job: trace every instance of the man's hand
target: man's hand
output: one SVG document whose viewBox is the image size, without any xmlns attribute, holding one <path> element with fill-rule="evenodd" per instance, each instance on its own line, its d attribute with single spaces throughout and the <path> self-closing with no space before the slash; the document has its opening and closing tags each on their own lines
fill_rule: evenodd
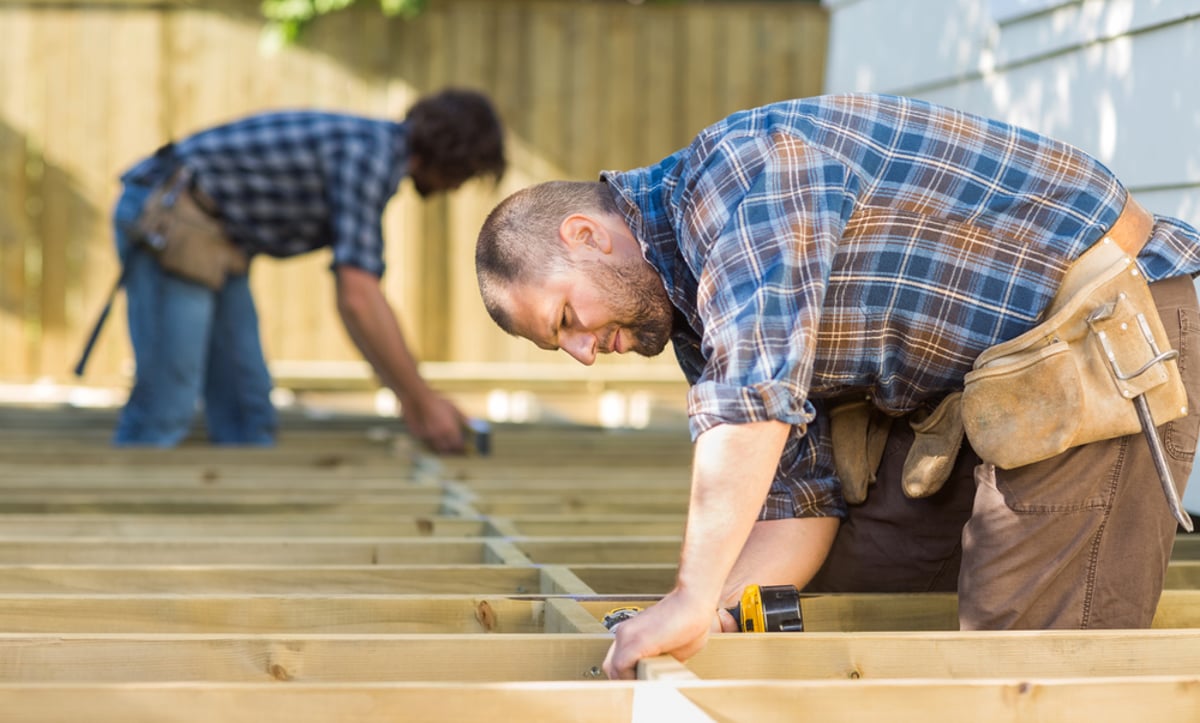
<svg viewBox="0 0 1200 723">
<path fill-rule="evenodd" d="M 336 271 L 339 311 L 350 337 L 385 385 L 397 395 L 410 433 L 434 451 L 440 453 L 462 453 L 465 447 L 464 430 L 465 416 L 449 401 L 434 391 L 419 374 L 416 361 L 408 348 L 395 315 L 382 292 L 378 278 L 366 271 L 342 264 Z"/>
<path fill-rule="evenodd" d="M 701 600 L 676 588 L 659 602 L 618 625 L 615 631 L 615 641 L 608 651 L 602 668 L 610 679 L 635 679 L 637 662 L 642 659 L 662 654 L 670 654 L 682 663 L 705 646 L 709 632 L 717 628 L 717 619 L 714 614 L 716 600 Z"/>
<path fill-rule="evenodd" d="M 755 525 L 755 518 L 767 493 L 790 427 L 782 422 L 766 421 L 734 425 L 719 425 L 702 433 L 697 439 L 688 516 L 676 588 L 659 603 L 616 627 L 616 640 L 606 658 L 604 669 L 610 678 L 634 678 L 638 659 L 667 653 L 683 661 L 704 647 L 710 630 L 718 627 L 717 607 L 728 577 Z M 777 550 L 777 555 L 788 556 L 791 550 Z"/>
<path fill-rule="evenodd" d="M 402 414 L 409 432 L 414 437 L 439 454 L 459 454 L 465 451 L 464 425 L 467 419 L 449 400 L 430 390 L 423 399 L 410 401 L 407 405 L 402 399 Z"/>
</svg>

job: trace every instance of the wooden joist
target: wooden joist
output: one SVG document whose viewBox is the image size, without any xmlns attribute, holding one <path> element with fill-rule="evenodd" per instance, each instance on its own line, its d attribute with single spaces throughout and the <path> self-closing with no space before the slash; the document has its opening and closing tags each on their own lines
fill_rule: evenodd
<svg viewBox="0 0 1200 723">
<path fill-rule="evenodd" d="M 705 650 L 684 665 L 666 658 L 646 662 L 639 683 L 605 682 L 600 667 L 612 638 L 600 621 L 613 606 L 651 606 L 673 585 L 687 503 L 690 445 L 685 430 L 634 433 L 564 427 L 497 425 L 491 458 L 433 459 L 399 435 L 396 421 L 341 416 L 324 421 L 287 414 L 278 449 L 219 450 L 191 443 L 175 451 L 108 449 L 105 413 L 57 410 L 0 439 L 0 709 L 24 720 L 321 720 L 479 717 L 596 720 L 745 720 L 844 719 L 1009 720 L 1152 717 L 1156 720 L 1195 720 L 1200 680 L 1200 536 L 1179 537 L 1152 631 L 958 632 L 954 595 L 807 595 L 801 602 L 807 632 L 777 635 L 714 634 Z M 0 409 L 0 422 L 20 421 L 28 412 Z"/>
<path fill-rule="evenodd" d="M 611 723 L 615 721 L 721 721 L 737 723 L 791 723 L 798 719 L 853 723 L 865 720 L 923 723 L 1016 723 L 1033 720 L 1064 721 L 1152 720 L 1156 723 L 1194 723 L 1200 683 L 1195 677 L 1176 675 L 1042 680 L 1025 679 L 833 681 L 507 682 L 270 683 L 178 682 L 154 683 L 0 683 L 0 709 L 16 712 L 24 723 L 59 723 L 66 720 L 94 723 L 212 723 L 260 723 L 265 720 L 283 720 L 293 723 L 358 723 L 365 720 L 479 720 L 491 715 L 496 719 L 532 721 L 569 719 L 578 723 Z"/>
<path fill-rule="evenodd" d="M 74 682 L 224 681 L 229 682 L 443 681 L 592 680 L 611 643 L 612 635 L 602 632 L 492 634 L 468 631 L 445 633 L 250 634 L 106 633 L 0 633 L 0 680 Z M 1173 631 L 1039 631 L 1000 633 L 928 632 L 878 633 L 718 634 L 685 666 L 700 680 L 889 680 L 1052 679 L 1094 677 L 1180 675 L 1200 680 L 1200 630 Z"/>
</svg>

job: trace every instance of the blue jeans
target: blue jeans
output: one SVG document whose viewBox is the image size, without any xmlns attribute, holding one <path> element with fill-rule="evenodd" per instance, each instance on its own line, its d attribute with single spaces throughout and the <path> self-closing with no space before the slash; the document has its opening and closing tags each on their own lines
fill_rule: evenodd
<svg viewBox="0 0 1200 723">
<path fill-rule="evenodd" d="M 211 442 L 228 445 L 273 445 L 278 421 L 270 397 L 272 384 L 260 343 L 257 315 L 247 275 L 230 277 L 219 292 L 164 272 L 155 257 L 137 244 L 130 231 L 153 188 L 127 183 L 114 211 L 113 221 L 118 254 L 126 267 L 125 276 L 129 331 L 136 364 L 135 381 L 128 400 L 120 414 L 112 443 L 121 446 L 173 447 L 187 436 L 201 398 Z"/>
</svg>

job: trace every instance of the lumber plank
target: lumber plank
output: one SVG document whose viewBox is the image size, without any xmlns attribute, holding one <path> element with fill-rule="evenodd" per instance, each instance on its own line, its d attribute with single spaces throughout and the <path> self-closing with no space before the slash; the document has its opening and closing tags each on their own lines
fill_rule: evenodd
<svg viewBox="0 0 1200 723">
<path fill-rule="evenodd" d="M 581 680 L 601 664 L 613 637 L 609 634 L 276 634 L 148 634 L 0 633 L 0 679 L 8 681 L 211 681 L 248 682 L 276 680 L 317 681 L 452 681 Z M 1200 677 L 1200 631 L 1121 631 L 921 632 L 765 634 L 712 634 L 708 646 L 688 661 L 687 667 L 703 680 L 841 680 L 1009 678 L 1013 679 L 1180 675 Z"/>
<path fill-rule="evenodd" d="M 548 633 L 606 633 L 607 631 L 603 624 L 593 616 L 575 600 L 564 598 L 548 598 L 545 602 L 543 632 Z"/>
<path fill-rule="evenodd" d="M 312 594 L 551 594 L 586 592 L 590 590 L 563 590 L 556 580 L 547 579 L 540 568 L 491 565 L 306 565 L 266 566 L 242 565 L 216 566 L 170 564 L 137 566 L 117 565 L 0 565 L 0 594 L 141 594 L 169 593 L 183 595 L 220 594 L 285 594 L 301 591 Z"/>
<path fill-rule="evenodd" d="M 662 513 L 681 513 L 687 510 L 688 493 L 687 489 L 673 490 L 650 490 L 624 495 L 600 492 L 591 493 L 574 490 L 557 495 L 548 493 L 518 493 L 482 495 L 470 501 L 471 506 L 482 514 L 493 515 L 510 515 L 522 513 L 582 513 L 597 514 Z"/>
<path fill-rule="evenodd" d="M 1177 536 L 1174 544 L 1172 558 L 1178 560 L 1200 560 L 1200 533 L 1188 533 L 1180 532 Z"/>
<path fill-rule="evenodd" d="M 640 514 L 595 516 L 562 514 L 540 515 L 515 515 L 509 518 L 491 517 L 492 521 L 504 519 L 511 524 L 512 536 L 539 537 L 584 537 L 675 536 L 681 540 L 684 528 L 685 514 Z"/>
<path fill-rule="evenodd" d="M 343 468 L 299 469 L 284 466 L 258 469 L 221 464 L 185 467 L 147 466 L 130 467 L 108 466 L 94 467 L 48 464 L 10 464 L 0 460 L 0 490 L 23 490 L 32 489 L 55 493 L 65 490 L 80 491 L 113 492 L 125 490 L 183 489 L 196 488 L 207 490 L 272 489 L 306 489 L 329 490 L 334 487 L 358 491 L 394 491 L 413 494 L 441 491 L 436 485 L 410 478 L 403 473 L 389 470 L 358 470 Z"/>
<path fill-rule="evenodd" d="M 531 560 L 537 563 L 554 564 L 620 563 L 630 566 L 648 563 L 665 563 L 676 564 L 679 558 L 681 541 L 679 537 L 628 536 L 621 537 L 538 538 L 534 537 L 510 538 L 515 546 Z"/>
<path fill-rule="evenodd" d="M 548 594 L 582 595 L 595 594 L 594 590 L 580 579 L 572 570 L 563 566 L 553 565 L 544 565 L 540 568 L 542 572 L 542 592 Z"/>
<path fill-rule="evenodd" d="M 806 594 L 801 599 L 800 605 L 806 633 L 837 632 L 931 631 L 953 631 L 958 629 L 956 594 L 950 593 L 843 593 L 839 594 Z M 1153 629 L 1200 629 L 1200 590 L 1165 590 L 1160 600 L 1152 625 Z M 600 621 L 611 608 L 625 604 L 646 607 L 652 605 L 663 593 L 634 596 L 613 593 L 605 595 L 603 600 L 581 600 L 581 605 Z"/>
<path fill-rule="evenodd" d="M 809 681 L 677 684 L 679 691 L 707 714 L 719 720 L 752 723 L 784 723 L 796 720 L 797 711 L 803 711 L 804 719 L 833 723 L 869 721 L 889 721 L 920 723 L 957 723 L 966 719 L 976 723 L 1016 723 L 1024 721 L 1116 721 L 1149 720 L 1179 723 L 1196 720 L 1200 681 L 1196 676 L 1167 676 L 1053 680 L 1041 680 L 1028 678 L 963 680 Z"/>
<path fill-rule="evenodd" d="M 649 594 L 664 595 L 672 589 L 675 583 L 677 570 L 677 562 L 670 563 L 644 563 L 634 566 L 623 564 L 610 564 L 576 563 L 571 565 L 572 572 L 591 588 L 602 594 L 611 595 L 630 595 Z"/>
<path fill-rule="evenodd" d="M 700 679 L 682 662 L 669 655 L 658 655 L 642 659 L 638 662 L 636 672 L 638 680 L 653 681 L 678 681 L 682 680 L 693 681 Z"/>
<path fill-rule="evenodd" d="M 71 514 L 82 513 L 105 514 L 162 513 L 199 514 L 340 513 L 351 515 L 362 514 L 391 514 L 399 516 L 458 514 L 469 509 L 456 506 L 453 500 L 432 495 L 396 499 L 388 495 L 357 495 L 353 493 L 298 493 L 282 492 L 264 493 L 251 491 L 235 496 L 220 496 L 184 491 L 177 494 L 128 492 L 104 494 L 78 494 L 60 495 L 29 493 L 0 495 L 0 514 Z"/>
<path fill-rule="evenodd" d="M 989 632 L 932 631 L 837 633 L 713 634 L 707 647 L 688 661 L 688 667 L 702 679 L 874 679 L 1065 678 L 1091 676 L 1191 675 L 1200 674 L 1200 630 L 1057 630 Z"/>
<path fill-rule="evenodd" d="M 0 709 L 18 714 L 21 723 L 61 723 L 68 720 L 98 723 L 260 723 L 264 721 L 287 721 L 291 723 L 361 723 L 365 721 L 469 721 L 480 720 L 543 721 L 561 720 L 565 710 L 576 723 L 615 723 L 631 720 L 634 683 L 561 683 L 539 682 L 511 683 L 288 683 L 165 683 L 98 683 L 0 683 Z"/>
<path fill-rule="evenodd" d="M 307 538 L 299 540 L 286 537 L 238 538 L 199 537 L 191 538 L 0 538 L 0 564 L 184 564 L 205 565 L 228 564 L 314 565 L 419 564 L 433 565 L 490 563 L 488 543 L 481 539 L 444 538 L 413 539 L 400 537 L 358 538 Z"/>
<path fill-rule="evenodd" d="M 482 537 L 490 533 L 488 521 L 480 518 L 468 519 L 438 515 L 396 515 L 296 514 L 292 513 L 220 515 L 158 514 L 91 515 L 84 514 L 44 515 L 0 515 L 0 529 L 8 538 L 79 537 L 107 538 L 242 537 L 395 537 L 416 538 L 439 537 Z"/>
<path fill-rule="evenodd" d="M 481 633 L 604 632 L 603 626 L 573 600 L 555 599 L 543 600 L 471 595 L 324 595 L 302 594 L 221 596 L 217 595 L 6 595 L 0 595 L 0 630 L 11 633 L 254 633 L 258 634 L 303 633 Z M 553 603 L 557 612 L 552 629 L 546 629 L 546 607 Z"/>
<path fill-rule="evenodd" d="M 58 723 L 65 720 L 86 720 L 90 723 L 260 723 L 265 720 L 285 720 L 291 723 L 357 723 L 364 720 L 478 720 L 485 716 L 500 720 L 561 720 L 566 710 L 577 723 L 618 723 L 634 720 L 634 696 L 655 682 L 562 682 L 456 683 L 179 683 L 0 683 L 0 709 L 18 712 L 25 723 Z M 673 687 L 708 716 L 733 723 L 791 723 L 802 710 L 805 719 L 836 723 L 875 720 L 921 723 L 959 723 L 965 716 L 980 723 L 1014 723 L 1031 720 L 1153 720 L 1157 723 L 1194 723 L 1200 681 L 1192 676 L 1156 676 L 1150 677 L 1055 680 L 885 681 L 704 681 L 675 683 Z"/>
</svg>

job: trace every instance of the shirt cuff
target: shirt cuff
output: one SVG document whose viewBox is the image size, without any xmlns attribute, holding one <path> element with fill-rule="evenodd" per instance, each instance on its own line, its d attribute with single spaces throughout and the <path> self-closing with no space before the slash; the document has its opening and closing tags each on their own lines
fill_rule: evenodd
<svg viewBox="0 0 1200 723">
<path fill-rule="evenodd" d="M 693 440 L 708 429 L 723 424 L 738 424 L 774 420 L 793 425 L 807 425 L 815 416 L 815 411 L 798 388 L 785 382 L 770 381 L 744 386 L 737 386 L 715 382 L 701 382 L 691 387 L 688 394 L 689 425 Z"/>
</svg>

